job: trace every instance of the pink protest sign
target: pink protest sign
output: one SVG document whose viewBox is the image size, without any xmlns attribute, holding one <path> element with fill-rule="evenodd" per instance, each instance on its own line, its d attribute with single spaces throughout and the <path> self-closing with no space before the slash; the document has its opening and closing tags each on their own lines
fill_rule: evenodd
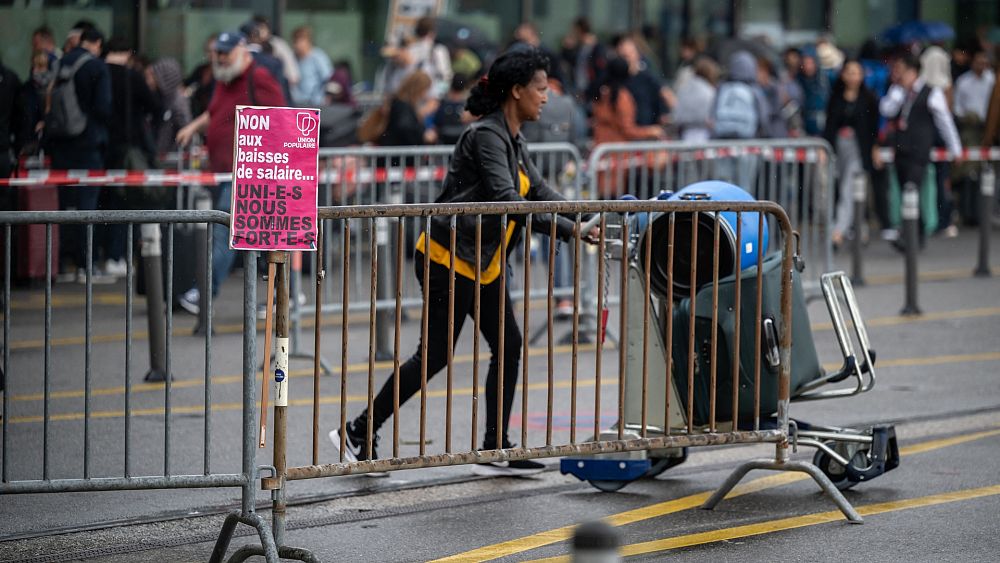
<svg viewBox="0 0 1000 563">
<path fill-rule="evenodd" d="M 317 198 L 319 130 L 319 109 L 237 106 L 236 111 L 233 182 L 230 233 L 230 248 L 241 250 L 316 250 L 317 230 Z"/>
</svg>

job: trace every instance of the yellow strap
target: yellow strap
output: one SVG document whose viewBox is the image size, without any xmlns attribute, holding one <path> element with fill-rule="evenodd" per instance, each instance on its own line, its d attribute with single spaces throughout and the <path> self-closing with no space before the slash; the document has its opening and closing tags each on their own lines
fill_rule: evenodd
<svg viewBox="0 0 1000 563">
<path fill-rule="evenodd" d="M 430 238 L 430 261 L 434 262 L 447 268 L 451 267 L 451 254 L 450 249 Z M 496 280 L 500 273 L 500 249 L 498 248 L 481 274 L 480 279 L 481 284 L 486 285 Z M 456 273 L 471 280 L 476 280 L 474 264 L 456 257 L 455 269 Z M 519 171 L 519 192 L 522 197 L 526 196 L 530 188 L 530 182 L 523 169 Z M 416 244 L 416 250 L 421 253 L 426 252 L 426 234 L 422 232 Z M 515 226 L 512 221 L 507 224 L 506 238 L 508 245 L 513 237 Z"/>
</svg>

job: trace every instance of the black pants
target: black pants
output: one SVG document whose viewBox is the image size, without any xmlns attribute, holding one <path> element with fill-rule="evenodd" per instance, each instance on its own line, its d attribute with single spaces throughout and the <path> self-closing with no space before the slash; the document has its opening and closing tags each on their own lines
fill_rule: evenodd
<svg viewBox="0 0 1000 563">
<path fill-rule="evenodd" d="M 70 146 L 53 147 L 51 154 L 53 169 L 61 170 L 76 169 L 104 169 L 104 156 L 99 148 Z M 63 225 L 60 229 L 60 252 L 64 268 L 68 260 L 74 262 L 77 268 L 86 268 L 86 228 L 82 225 Z M 59 188 L 60 210 L 72 209 L 90 211 L 97 209 L 102 189 L 96 186 L 68 186 Z M 106 225 L 94 225 L 94 247 L 101 241 L 106 229 Z M 95 250 L 93 258 L 95 265 L 100 258 Z"/>
<path fill-rule="evenodd" d="M 499 369 L 499 339 L 500 299 L 504 299 L 504 349 L 502 424 L 502 445 L 507 444 L 507 431 L 518 378 L 522 339 L 512 305 L 509 291 L 500 292 L 500 278 L 480 288 L 480 331 L 488 344 L 491 354 L 485 389 L 486 401 L 486 432 L 483 449 L 496 449 L 497 392 Z M 449 269 L 431 261 L 429 276 L 428 307 L 427 378 L 431 378 L 447 366 L 449 281 Z M 473 316 L 475 281 L 456 274 L 454 293 L 454 331 L 453 338 L 456 342 L 467 317 L 471 321 Z M 419 342 L 416 352 L 399 368 L 399 400 L 401 405 L 420 390 L 422 354 Z M 373 424 L 376 431 L 393 413 L 393 379 L 391 375 L 374 400 Z M 414 259 L 417 278 L 423 284 L 423 255 L 417 251 Z M 356 422 L 363 424 L 368 413 L 361 413 Z"/>
<path fill-rule="evenodd" d="M 897 151 L 895 159 L 895 165 L 900 191 L 901 200 L 906 184 L 912 182 L 915 186 L 919 195 L 922 194 L 922 188 L 925 178 L 928 162 L 928 158 L 926 154 L 922 158 Z M 925 238 L 925 233 L 922 203 L 919 207 L 920 213 L 918 221 L 918 229 L 919 239 L 922 245 Z"/>
</svg>

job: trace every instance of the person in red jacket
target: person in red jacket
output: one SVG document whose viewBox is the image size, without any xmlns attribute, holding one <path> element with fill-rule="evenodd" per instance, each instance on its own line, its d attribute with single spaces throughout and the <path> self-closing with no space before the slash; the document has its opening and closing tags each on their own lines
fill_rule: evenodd
<svg viewBox="0 0 1000 563">
<path fill-rule="evenodd" d="M 205 144 L 208 152 L 211 171 L 218 173 L 231 173 L 233 169 L 235 109 L 238 105 L 273 106 L 286 106 L 286 101 L 280 86 L 265 68 L 255 65 L 246 44 L 246 39 L 240 32 L 223 32 L 216 38 L 212 60 L 212 69 L 216 84 L 208 109 L 180 131 L 175 138 L 180 146 L 187 146 L 196 133 L 206 130 Z M 217 296 L 221 283 L 227 278 L 236 256 L 228 247 L 228 227 L 214 224 L 212 297 Z M 223 182 L 211 189 L 215 209 L 230 212 L 232 182 Z M 197 288 L 192 288 L 179 298 L 179 304 L 190 313 L 198 315 L 200 295 Z"/>
</svg>

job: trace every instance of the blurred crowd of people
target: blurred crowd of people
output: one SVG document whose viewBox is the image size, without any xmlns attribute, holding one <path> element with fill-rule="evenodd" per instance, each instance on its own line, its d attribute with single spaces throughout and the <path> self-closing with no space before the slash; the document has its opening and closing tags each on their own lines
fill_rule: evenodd
<svg viewBox="0 0 1000 563">
<path fill-rule="evenodd" d="M 37 27 L 32 36 L 32 53 L 24 82 L 15 69 L 0 62 L 0 177 L 9 177 L 21 159 L 43 154 L 50 169 L 133 170 L 178 166 L 179 162 L 165 160 L 203 131 L 212 171 L 231 172 L 233 104 L 327 106 L 331 104 L 354 105 L 350 64 L 342 61 L 334 65 L 328 55 L 314 44 L 312 28 L 305 26 L 293 30 L 290 43 L 272 33 L 267 18 L 254 16 L 236 30 L 209 37 L 204 46 L 205 60 L 186 77 L 178 60 L 168 57 L 152 60 L 133 50 L 128 42 L 114 37 L 108 39 L 90 20 L 75 23 L 60 47 L 48 26 Z M 77 210 L 160 208 L 170 204 L 170 191 L 154 187 L 107 188 L 84 186 L 59 191 L 59 208 Z M 108 226 L 95 229 L 93 282 L 109 283 L 126 273 L 124 228 Z M 61 230 L 60 271 L 64 280 L 84 280 L 85 248 L 78 228 L 68 227 Z M 229 197 L 225 185 L 212 189 L 217 208 L 223 208 Z M 17 209 L 14 190 L 4 190 L 3 209 Z M 221 280 L 228 270 L 224 267 L 217 277 Z"/>
<path fill-rule="evenodd" d="M 832 233 L 835 246 L 852 234 L 851 185 L 863 173 L 874 188 L 876 218 L 886 240 L 897 241 L 889 206 L 890 181 L 923 183 L 929 168 L 928 149 L 942 146 L 960 162 L 962 146 L 996 145 L 1000 139 L 1000 90 L 995 83 L 993 46 L 981 38 L 960 38 L 949 52 L 941 43 L 879 44 L 871 39 L 854 53 L 846 53 L 827 35 L 813 43 L 776 50 L 763 38 L 723 40 L 709 47 L 697 39 L 684 39 L 680 46 L 679 63 L 669 77 L 658 64 L 647 33 L 621 33 L 604 42 L 597 37 L 586 18 L 575 19 L 556 53 L 544 46 L 537 28 L 529 21 L 515 28 L 506 50 L 528 45 L 541 49 L 550 59 L 549 102 L 540 122 L 524 131 L 529 141 L 570 141 L 586 150 L 601 143 L 669 139 L 699 142 L 716 139 L 824 137 L 837 153 L 838 196 Z M 386 47 L 385 103 L 360 124 L 359 140 L 381 145 L 453 143 L 470 117 L 461 110 L 463 99 L 482 74 L 482 65 L 471 64 L 468 50 L 447 48 L 435 41 L 434 19 L 426 18 L 417 23 L 414 36 L 399 47 Z M 976 223 L 976 167 L 940 163 L 934 168 L 939 221 L 931 230 L 954 237 L 959 222 Z M 897 151 L 892 175 L 878 157 L 883 146 Z"/>
<path fill-rule="evenodd" d="M 928 174 L 927 148 L 945 147 L 960 161 L 961 146 L 998 144 L 1000 128 L 1000 94 L 993 69 L 993 46 L 980 39 L 960 38 L 949 51 L 940 44 L 880 45 L 871 40 L 855 53 L 846 53 L 829 37 L 778 52 L 764 40 L 728 38 L 710 46 L 692 37 L 680 42 L 679 63 L 667 73 L 652 49 L 648 32 L 623 33 L 602 41 L 584 17 L 575 19 L 555 51 L 543 44 L 539 30 L 529 21 L 517 26 L 503 50 L 538 48 L 550 59 L 548 100 L 540 122 L 526 124 L 523 133 L 529 142 L 571 141 L 585 151 L 600 143 L 671 139 L 696 142 L 718 139 L 824 137 L 836 151 L 839 198 L 832 232 L 835 245 L 852 235 L 851 181 L 864 174 L 873 186 L 876 218 L 886 240 L 896 239 L 888 203 L 890 178 L 920 184 Z M 37 28 L 32 38 L 32 56 L 23 82 L 14 69 L 0 65 L 0 176 L 9 176 L 18 157 L 45 151 L 52 169 L 139 169 L 160 167 L 163 155 L 203 137 L 212 172 L 232 171 L 233 104 L 324 106 L 323 135 L 334 127 L 338 144 L 365 143 L 390 146 L 455 143 L 472 117 L 464 108 L 468 92 L 484 76 L 494 54 L 437 40 L 437 19 L 420 18 L 409 36 L 381 50 L 385 64 L 376 81 L 384 101 L 362 117 L 357 111 L 351 67 L 346 61 L 335 64 L 315 43 L 312 28 L 295 28 L 289 42 L 274 34 L 266 18 L 255 16 L 238 29 L 211 36 L 204 45 L 205 60 L 186 76 L 172 57 L 151 61 L 117 38 L 106 39 L 91 22 L 78 21 L 59 48 L 49 27 Z M 977 167 L 936 165 L 934 178 L 939 212 L 934 230 L 952 237 L 959 222 L 976 222 Z M 164 190 L 81 187 L 60 192 L 60 209 L 162 207 Z M 123 274 L 124 233 L 118 228 L 101 229 L 95 249 L 96 281 Z M 61 270 L 67 278 L 81 278 L 85 252 L 78 232 L 68 227 L 63 234 Z M 216 289 L 232 262 L 220 246 L 214 271 Z M 212 188 L 216 209 L 228 208 L 230 184 Z M 895 148 L 894 175 L 881 163 L 879 147 Z M 190 293 L 187 300 L 194 310 L 198 295 Z M 224 232 L 215 243 L 225 245 Z"/>
</svg>

